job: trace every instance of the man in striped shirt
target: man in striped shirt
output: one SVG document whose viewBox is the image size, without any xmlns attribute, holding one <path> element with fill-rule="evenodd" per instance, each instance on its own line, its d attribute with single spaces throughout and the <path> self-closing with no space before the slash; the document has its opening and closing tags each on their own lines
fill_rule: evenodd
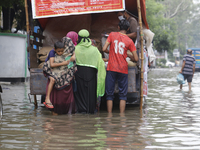
<svg viewBox="0 0 200 150">
<path fill-rule="evenodd" d="M 184 80 L 188 79 L 187 80 L 189 88 L 189 91 L 191 91 L 191 84 L 192 80 L 195 70 L 195 59 L 192 55 L 192 51 L 193 50 L 189 49 L 187 50 L 187 54 L 185 54 L 183 58 L 183 62 L 182 67 L 179 73 L 182 73 L 184 77 Z M 182 84 L 180 84 L 180 89 L 182 89 Z"/>
</svg>

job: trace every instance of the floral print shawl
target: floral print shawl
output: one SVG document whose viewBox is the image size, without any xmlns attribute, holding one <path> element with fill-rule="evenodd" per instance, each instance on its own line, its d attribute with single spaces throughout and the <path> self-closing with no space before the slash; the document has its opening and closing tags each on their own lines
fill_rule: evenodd
<svg viewBox="0 0 200 150">
<path fill-rule="evenodd" d="M 51 68 L 50 66 L 50 62 L 48 59 L 48 61 L 44 63 L 43 69 L 44 73 L 48 75 L 49 76 L 53 77 L 55 80 L 55 88 L 60 90 L 64 88 L 69 85 L 71 83 L 75 73 L 77 69 L 75 60 L 70 68 L 67 66 L 63 66 Z M 59 56 L 60 55 L 55 54 L 55 57 L 54 62 L 56 63 L 60 63 L 64 61 L 66 57 L 74 55 L 75 47 L 71 39 L 67 37 L 63 37 L 61 41 L 64 43 L 65 47 L 64 52 L 63 54 Z"/>
</svg>

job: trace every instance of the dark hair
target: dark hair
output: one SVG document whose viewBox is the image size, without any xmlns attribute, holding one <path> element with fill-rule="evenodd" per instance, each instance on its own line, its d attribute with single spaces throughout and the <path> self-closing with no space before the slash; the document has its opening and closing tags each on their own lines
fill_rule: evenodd
<svg viewBox="0 0 200 150">
<path fill-rule="evenodd" d="M 78 45 L 81 41 L 83 37 L 82 37 L 78 35 L 78 39 L 77 43 Z"/>
<path fill-rule="evenodd" d="M 123 14 L 125 11 L 125 10 L 121 11 L 117 11 L 116 14 L 121 13 Z"/>
<path fill-rule="evenodd" d="M 130 24 L 126 19 L 125 21 L 124 19 L 120 21 L 118 25 L 120 28 L 120 30 L 126 30 L 127 31 L 130 26 Z"/>
<path fill-rule="evenodd" d="M 90 42 L 89 37 L 83 37 L 79 35 L 78 34 L 78 39 L 77 44 L 79 44 L 80 43 L 82 39 L 84 39 L 83 41 L 84 43 L 87 39 L 88 42 Z"/>
<path fill-rule="evenodd" d="M 63 42 L 59 41 L 58 41 L 54 43 L 54 48 L 56 49 L 60 48 L 64 48 L 65 47 Z"/>
</svg>

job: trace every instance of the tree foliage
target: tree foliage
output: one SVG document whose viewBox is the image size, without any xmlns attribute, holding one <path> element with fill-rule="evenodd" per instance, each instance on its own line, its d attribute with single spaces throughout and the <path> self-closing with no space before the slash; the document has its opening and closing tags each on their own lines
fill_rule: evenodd
<svg viewBox="0 0 200 150">
<path fill-rule="evenodd" d="M 199 43 L 200 35 L 199 31 L 200 25 L 199 21 L 200 17 L 200 8 L 199 10 L 200 5 L 200 0 L 146 0 L 147 14 L 147 20 L 149 24 L 151 30 L 155 33 L 154 42 L 154 46 L 158 51 L 167 50 L 172 53 L 173 49 L 178 48 L 182 55 L 185 54 L 186 48 L 189 47 L 200 47 L 200 41 Z M 199 2 L 199 3 L 194 3 L 194 1 Z"/>
<path fill-rule="evenodd" d="M 3 29 L 1 30 L 11 30 L 11 29 L 14 23 L 14 25 L 15 25 L 17 29 L 25 29 L 25 15 L 24 4 L 24 0 L 1 0 L 0 2 L 0 6 L 2 10 L 3 14 Z"/>
<path fill-rule="evenodd" d="M 168 50 L 172 49 L 176 46 L 175 42 L 173 42 L 176 37 L 176 34 L 171 29 L 176 30 L 176 28 L 174 24 L 174 22 L 169 21 L 169 18 L 164 17 L 164 13 L 165 7 L 161 2 L 163 2 L 163 0 L 158 1 L 154 0 L 146 0 L 147 22 L 148 21 L 150 29 L 155 33 L 154 42 L 154 46 L 156 50 L 160 52 L 163 50 Z"/>
</svg>

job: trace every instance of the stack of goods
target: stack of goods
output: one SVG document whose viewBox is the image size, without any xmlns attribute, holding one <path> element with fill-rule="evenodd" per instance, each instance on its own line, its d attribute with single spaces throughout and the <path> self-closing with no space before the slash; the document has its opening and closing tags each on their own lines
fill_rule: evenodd
<svg viewBox="0 0 200 150">
<path fill-rule="evenodd" d="M 45 47 L 41 48 L 37 54 L 37 57 L 39 61 L 39 65 L 38 68 L 43 68 L 43 65 L 49 53 L 53 48 L 54 47 Z"/>
</svg>

